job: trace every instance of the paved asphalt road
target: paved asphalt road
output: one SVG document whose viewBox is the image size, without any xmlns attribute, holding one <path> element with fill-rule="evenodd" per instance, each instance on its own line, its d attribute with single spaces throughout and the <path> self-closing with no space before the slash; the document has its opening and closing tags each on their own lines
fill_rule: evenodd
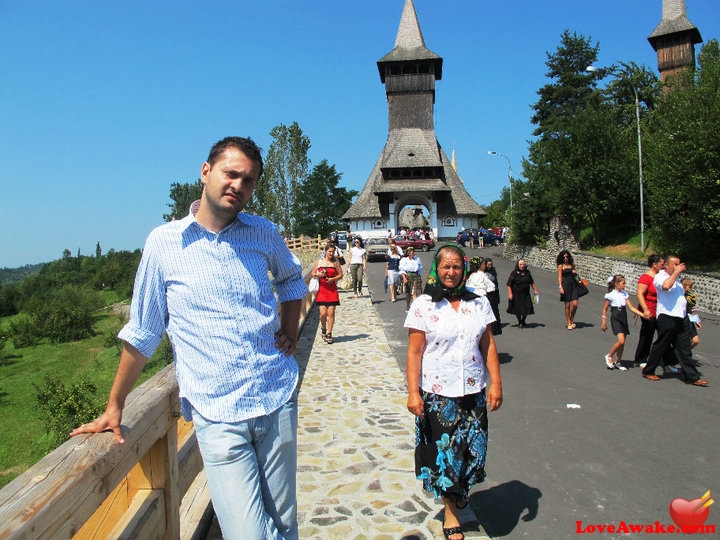
<svg viewBox="0 0 720 540">
<path fill-rule="evenodd" d="M 693 352 L 710 387 L 703 388 L 686 385 L 673 376 L 654 383 L 641 378 L 639 367 L 623 372 L 606 370 L 603 357 L 614 342 L 614 335 L 600 331 L 604 287 L 590 285 L 590 294 L 581 299 L 574 331 L 567 331 L 554 272 L 530 268 L 540 291 L 540 300 L 526 330 L 514 327 L 515 319 L 504 313 L 507 291 L 501 286 L 502 335 L 497 337 L 504 387 L 504 407 L 490 415 L 490 433 L 486 482 L 477 487 L 470 501 L 483 527 L 490 537 L 544 539 L 587 537 L 590 525 L 651 524 L 672 525 L 668 507 L 676 497 L 693 501 L 711 489 L 720 504 L 720 434 L 717 417 L 720 410 L 720 318 L 702 314 L 701 343 Z M 367 275 L 372 298 L 399 366 L 404 371 L 406 337 L 404 300 L 392 304 L 383 291 L 384 262 L 370 262 Z M 502 258 L 502 247 L 470 251 L 493 258 L 503 285 L 515 263 Z M 639 326 L 631 325 L 631 334 L 626 344 L 625 359 L 633 359 Z M 714 504 L 706 523 L 720 527 L 720 505 Z M 591 537 L 612 538 L 644 538 L 644 534 L 621 535 L 595 532 Z M 426 278 L 433 252 L 421 255 Z"/>
</svg>

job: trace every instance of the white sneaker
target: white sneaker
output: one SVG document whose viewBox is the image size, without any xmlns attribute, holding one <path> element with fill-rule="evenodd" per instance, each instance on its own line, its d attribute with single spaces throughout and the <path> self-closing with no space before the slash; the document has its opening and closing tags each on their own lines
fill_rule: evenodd
<svg viewBox="0 0 720 540">
<path fill-rule="evenodd" d="M 612 358 L 607 355 L 605 355 L 604 358 L 606 365 L 607 369 L 611 370 L 614 369 L 615 365 L 612 360 Z"/>
<path fill-rule="evenodd" d="M 615 369 L 617 369 L 621 371 L 628 371 L 628 369 L 620 364 L 619 363 L 615 363 L 614 365 Z"/>
</svg>

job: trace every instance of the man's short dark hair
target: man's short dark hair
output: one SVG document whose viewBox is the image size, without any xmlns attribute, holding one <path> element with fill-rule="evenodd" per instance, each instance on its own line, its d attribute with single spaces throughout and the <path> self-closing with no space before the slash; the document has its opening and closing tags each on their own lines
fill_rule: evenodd
<svg viewBox="0 0 720 540">
<path fill-rule="evenodd" d="M 258 178 L 262 175 L 264 167 L 261 150 L 253 140 L 249 137 L 245 138 L 241 137 L 231 136 L 223 139 L 214 144 L 210 151 L 209 155 L 206 161 L 212 167 L 220 158 L 225 151 L 229 148 L 234 148 L 240 151 L 252 161 L 258 164 L 260 168 L 260 172 Z"/>
</svg>

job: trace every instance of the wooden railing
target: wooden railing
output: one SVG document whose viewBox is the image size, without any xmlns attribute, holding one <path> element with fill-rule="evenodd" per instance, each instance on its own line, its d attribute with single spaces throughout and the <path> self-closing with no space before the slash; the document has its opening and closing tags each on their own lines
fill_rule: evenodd
<svg viewBox="0 0 720 540">
<path fill-rule="evenodd" d="M 180 413 L 177 381 L 173 365 L 167 367 L 131 392 L 123 412 L 123 431 L 126 442 L 121 445 L 114 443 L 112 433 L 81 435 L 67 441 L 0 491 L 0 539 L 94 539 L 115 538 L 138 539 L 194 539 L 213 515 L 201 460 L 192 423 L 185 422 Z M 301 330 L 314 297 L 309 293 L 303 300 L 300 318 Z M 309 270 L 304 279 L 309 281 Z"/>
<path fill-rule="evenodd" d="M 300 238 L 286 239 L 285 242 L 289 249 L 294 250 L 310 250 L 319 251 L 324 244 L 325 243 L 325 239 L 318 235 L 317 238 L 313 238 L 302 236 Z"/>
</svg>

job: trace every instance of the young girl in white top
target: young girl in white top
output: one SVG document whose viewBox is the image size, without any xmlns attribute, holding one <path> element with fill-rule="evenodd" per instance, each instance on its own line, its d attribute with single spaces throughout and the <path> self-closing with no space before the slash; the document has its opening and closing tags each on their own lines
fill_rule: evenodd
<svg viewBox="0 0 720 540">
<path fill-rule="evenodd" d="M 635 308 L 629 298 L 629 294 L 625 291 L 626 281 L 622 275 L 618 274 L 608 278 L 608 292 L 605 296 L 605 300 L 602 313 L 602 324 L 601 328 L 604 333 L 607 329 L 607 312 L 610 307 L 610 312 L 611 326 L 613 333 L 617 338 L 617 342 L 613 345 L 608 354 L 604 357 L 607 369 L 617 369 L 621 371 L 627 371 L 626 367 L 622 366 L 622 355 L 624 351 L 625 340 L 627 335 L 629 335 L 629 328 L 626 308 L 644 318 L 644 313 Z M 617 359 L 613 364 L 613 355 L 616 355 Z"/>
</svg>

